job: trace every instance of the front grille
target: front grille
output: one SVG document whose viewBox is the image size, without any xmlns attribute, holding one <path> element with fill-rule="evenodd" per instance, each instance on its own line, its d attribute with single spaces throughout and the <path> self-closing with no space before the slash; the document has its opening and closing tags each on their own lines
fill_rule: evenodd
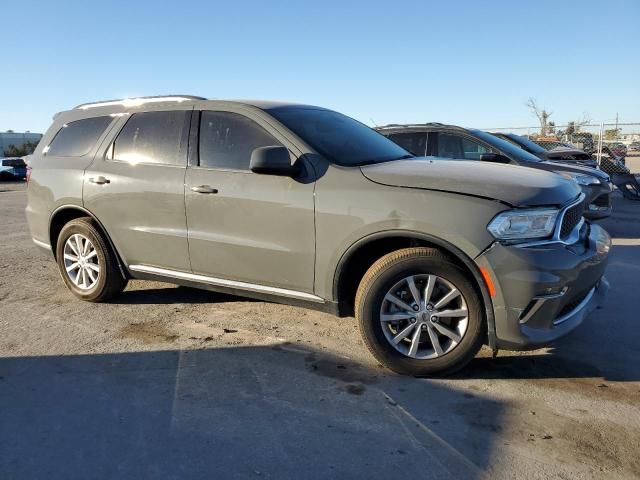
<svg viewBox="0 0 640 480">
<path fill-rule="evenodd" d="M 564 215 L 562 222 L 560 233 L 561 238 L 566 238 L 580 222 L 584 211 L 584 200 L 579 203 L 567 209 Z"/>
</svg>

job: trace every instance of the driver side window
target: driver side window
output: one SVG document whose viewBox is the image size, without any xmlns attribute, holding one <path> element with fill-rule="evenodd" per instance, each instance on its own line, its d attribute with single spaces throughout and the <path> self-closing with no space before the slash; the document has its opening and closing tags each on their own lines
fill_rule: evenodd
<svg viewBox="0 0 640 480">
<path fill-rule="evenodd" d="M 255 148 L 269 146 L 281 146 L 282 144 L 251 119 L 235 113 L 218 111 L 203 111 L 201 115 L 199 142 L 199 166 L 209 168 L 235 170 L 249 170 L 251 154 Z"/>
</svg>

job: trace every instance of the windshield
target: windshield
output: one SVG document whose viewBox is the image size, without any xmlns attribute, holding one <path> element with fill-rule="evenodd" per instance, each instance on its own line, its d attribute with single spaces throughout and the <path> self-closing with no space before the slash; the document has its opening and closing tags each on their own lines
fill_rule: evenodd
<svg viewBox="0 0 640 480">
<path fill-rule="evenodd" d="M 536 154 L 540 153 L 542 154 L 546 153 L 546 150 L 526 137 L 518 135 L 512 134 L 506 134 L 507 140 L 510 139 L 517 144 L 526 147 L 526 149 L 532 153 Z"/>
<path fill-rule="evenodd" d="M 540 162 L 541 159 L 519 147 L 505 140 L 483 131 L 477 130 L 469 130 L 470 133 L 489 144 L 504 154 L 518 160 L 533 162 Z"/>
<path fill-rule="evenodd" d="M 363 124 L 349 117 L 333 111 L 315 108 L 295 107 L 270 108 L 269 113 L 286 126 L 319 153 L 334 163 L 344 166 L 355 166 L 413 157 L 412 154 L 377 132 Z"/>
</svg>

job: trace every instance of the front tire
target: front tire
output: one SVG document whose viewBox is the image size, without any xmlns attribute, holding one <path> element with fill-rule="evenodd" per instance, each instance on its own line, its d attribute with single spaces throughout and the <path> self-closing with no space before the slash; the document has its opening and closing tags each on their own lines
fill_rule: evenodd
<svg viewBox="0 0 640 480">
<path fill-rule="evenodd" d="M 67 223 L 60 232 L 56 247 L 56 258 L 60 273 L 66 285 L 76 297 L 86 301 L 95 302 L 105 301 L 122 292 L 127 285 L 127 281 L 120 272 L 116 256 L 90 218 L 78 218 Z"/>
<path fill-rule="evenodd" d="M 483 319 L 480 299 L 466 273 L 446 256 L 436 249 L 420 247 L 399 250 L 386 255 L 374 263 L 365 274 L 357 291 L 355 303 L 356 315 L 366 346 L 378 361 L 397 373 L 418 376 L 447 375 L 463 367 L 476 355 L 482 344 L 483 336 Z"/>
</svg>

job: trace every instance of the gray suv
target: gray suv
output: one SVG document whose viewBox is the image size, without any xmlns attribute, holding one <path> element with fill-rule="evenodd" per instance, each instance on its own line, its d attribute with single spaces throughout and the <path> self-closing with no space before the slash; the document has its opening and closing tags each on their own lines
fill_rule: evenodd
<svg viewBox="0 0 640 480">
<path fill-rule="evenodd" d="M 418 158 L 370 128 L 338 112 L 311 106 L 264 102 L 206 100 L 198 97 L 176 96 L 118 100 L 82 105 L 57 115 L 32 157 L 26 213 L 34 243 L 54 256 L 65 284 L 79 299 L 102 302 L 123 291 L 129 279 L 148 279 L 313 307 L 343 316 L 356 314 L 368 350 L 382 363 L 397 372 L 415 375 L 446 374 L 464 366 L 486 342 L 491 349 L 526 349 L 546 344 L 574 329 L 598 303 L 608 285 L 603 276 L 611 240 L 604 230 L 583 220 L 584 197 L 576 183 L 552 173 L 510 165 Z"/>
</svg>

